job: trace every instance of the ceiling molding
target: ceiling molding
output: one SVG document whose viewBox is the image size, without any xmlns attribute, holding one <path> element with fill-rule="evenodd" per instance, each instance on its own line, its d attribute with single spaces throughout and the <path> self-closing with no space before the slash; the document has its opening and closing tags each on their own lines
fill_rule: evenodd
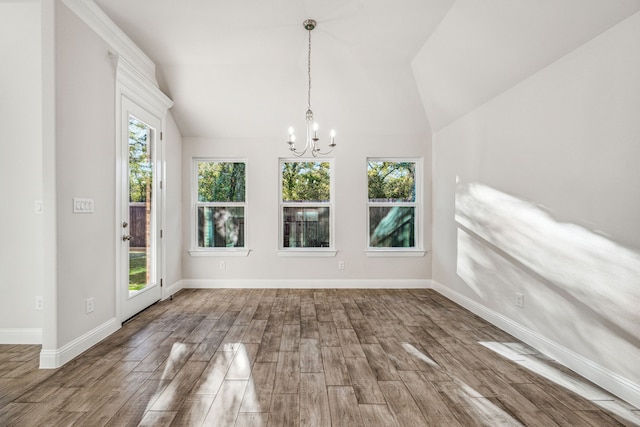
<svg viewBox="0 0 640 427">
<path fill-rule="evenodd" d="M 173 101 L 169 98 L 156 86 L 148 79 L 122 55 L 111 55 L 116 71 L 116 81 L 121 87 L 125 89 L 125 95 L 145 108 L 149 110 L 154 114 L 161 119 L 166 115 L 167 110 L 173 106 Z"/>
<path fill-rule="evenodd" d="M 113 52 L 123 57 L 152 83 L 157 86 L 155 74 L 155 64 L 92 0 L 62 0 L 62 2 L 86 24 L 102 38 L 116 52 Z"/>
</svg>

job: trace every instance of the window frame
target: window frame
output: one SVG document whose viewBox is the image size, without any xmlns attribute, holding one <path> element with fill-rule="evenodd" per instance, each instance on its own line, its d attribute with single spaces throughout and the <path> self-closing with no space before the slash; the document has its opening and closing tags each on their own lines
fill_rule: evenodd
<svg viewBox="0 0 640 427">
<path fill-rule="evenodd" d="M 335 244 L 335 165 L 334 158 L 278 158 L 278 248 L 277 255 L 283 257 L 332 257 L 336 255 Z M 283 201 L 283 188 L 282 171 L 284 163 L 312 163 L 310 162 L 329 163 L 330 194 L 328 202 L 307 202 L 303 201 L 289 202 Z M 284 247 L 284 207 L 307 207 L 311 208 L 324 207 L 329 207 L 329 247 Z"/>
<path fill-rule="evenodd" d="M 208 256 L 247 256 L 250 252 L 248 244 L 248 217 L 249 213 L 248 202 L 248 161 L 243 158 L 193 157 L 191 165 L 191 216 L 192 220 L 191 231 L 191 248 L 189 252 L 192 257 Z M 198 243 L 198 209 L 201 207 L 244 207 L 244 247 L 200 247 Z M 244 202 L 202 202 L 198 200 L 198 164 L 202 162 L 219 163 L 244 163 L 245 167 L 244 198 Z"/>
<path fill-rule="evenodd" d="M 365 252 L 368 257 L 409 257 L 413 256 L 417 257 L 424 256 L 423 221 L 423 157 L 409 157 L 405 158 L 393 157 L 367 157 L 366 161 L 365 174 L 367 172 L 365 202 L 366 208 L 366 248 Z M 368 166 L 370 162 L 409 162 L 415 164 L 415 178 L 414 182 L 415 188 L 415 200 L 412 202 L 398 201 L 394 202 L 370 202 L 369 194 Z M 405 207 L 413 207 L 415 212 L 414 217 L 414 247 L 375 247 L 371 246 L 370 215 L 370 207 L 392 207 L 394 206 Z"/>
</svg>

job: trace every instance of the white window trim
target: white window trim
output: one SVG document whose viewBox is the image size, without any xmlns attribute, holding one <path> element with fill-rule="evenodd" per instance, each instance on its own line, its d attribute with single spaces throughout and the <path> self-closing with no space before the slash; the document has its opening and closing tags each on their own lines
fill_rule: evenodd
<svg viewBox="0 0 640 427">
<path fill-rule="evenodd" d="M 280 257 L 336 257 L 337 251 L 332 249 L 322 248 L 286 248 L 277 251 L 277 255 Z"/>
<path fill-rule="evenodd" d="M 247 228 L 249 211 L 248 204 L 248 188 L 247 181 L 248 161 L 242 158 L 193 157 L 191 164 L 191 247 L 188 251 L 191 257 L 247 257 L 251 251 L 248 245 L 248 237 Z M 198 246 L 198 223 L 197 210 L 198 206 L 224 206 L 239 206 L 244 207 L 244 219 L 245 223 L 244 238 L 245 247 L 238 247 L 224 248 L 220 247 L 208 248 L 203 248 Z M 197 163 L 202 162 L 216 162 L 245 163 L 245 202 L 217 202 L 213 203 L 199 202 L 197 194 L 198 172 Z"/>
<path fill-rule="evenodd" d="M 193 257 L 244 257 L 248 256 L 251 251 L 250 249 L 246 249 L 228 248 L 229 249 L 221 248 L 201 248 L 197 249 L 191 249 L 187 252 Z"/>
<path fill-rule="evenodd" d="M 335 246 L 335 167 L 334 158 L 296 158 L 280 158 L 278 162 L 278 196 L 279 200 L 278 207 L 279 211 L 278 216 L 278 246 L 277 255 L 281 257 L 335 257 L 337 253 Z M 330 202 L 283 202 L 282 197 L 282 164 L 287 162 L 328 162 L 330 166 Z M 310 247 L 298 248 L 288 248 L 283 246 L 283 209 L 286 207 L 317 207 L 320 206 L 326 206 L 330 208 L 329 231 L 329 247 L 309 248 Z"/>
<path fill-rule="evenodd" d="M 423 157 L 417 157 L 399 158 L 397 157 L 368 157 L 366 160 L 365 170 L 368 170 L 368 162 L 410 162 L 415 163 L 416 167 L 415 176 L 415 202 L 370 202 L 368 195 L 368 178 L 367 181 L 367 188 L 365 196 L 366 214 L 366 246 L 365 253 L 367 257 L 422 257 L 428 252 L 424 250 L 423 227 Z M 415 246 L 410 248 L 396 247 L 370 247 L 370 225 L 369 208 L 373 206 L 391 206 L 412 206 L 416 209 L 414 236 Z"/>
<path fill-rule="evenodd" d="M 384 248 L 380 249 L 367 249 L 365 253 L 367 257 L 380 257 L 378 258 L 387 257 L 423 257 L 428 251 L 412 248 Z"/>
</svg>

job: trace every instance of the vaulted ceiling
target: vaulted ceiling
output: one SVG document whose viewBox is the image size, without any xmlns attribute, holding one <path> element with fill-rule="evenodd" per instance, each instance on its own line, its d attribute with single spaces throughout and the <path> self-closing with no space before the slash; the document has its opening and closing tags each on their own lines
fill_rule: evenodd
<svg viewBox="0 0 640 427">
<path fill-rule="evenodd" d="M 306 87 L 307 33 L 301 25 L 306 18 L 316 19 L 318 26 L 312 33 L 312 106 L 319 124 L 335 127 L 341 135 L 425 135 L 432 129 L 438 129 L 559 58 L 640 9 L 640 0 L 396 0 L 269 0 L 95 0 L 96 4 L 155 62 L 161 89 L 174 100 L 173 114 L 184 137 L 285 138 L 287 125 L 302 126 L 306 107 Z"/>
</svg>

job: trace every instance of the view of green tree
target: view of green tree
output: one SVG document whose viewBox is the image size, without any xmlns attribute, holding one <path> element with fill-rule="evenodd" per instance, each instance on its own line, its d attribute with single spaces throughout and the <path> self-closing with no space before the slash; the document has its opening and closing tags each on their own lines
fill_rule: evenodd
<svg viewBox="0 0 640 427">
<path fill-rule="evenodd" d="M 201 161 L 197 163 L 198 173 L 198 201 L 203 202 L 241 202 L 245 201 L 245 171 L 246 165 L 242 162 L 221 162 Z"/>
<path fill-rule="evenodd" d="M 282 162 L 282 200 L 286 202 L 296 202 L 301 201 L 310 202 L 325 202 L 330 201 L 330 162 Z"/>
<path fill-rule="evenodd" d="M 141 121 L 131 117 L 129 121 L 129 190 L 131 202 L 147 202 L 147 195 L 151 192 L 152 178 L 152 168 L 151 153 L 149 145 L 149 127 Z"/>
<path fill-rule="evenodd" d="M 410 162 L 369 161 L 368 164 L 368 196 L 370 201 L 402 201 L 411 202 L 415 201 L 415 162 Z"/>
</svg>

